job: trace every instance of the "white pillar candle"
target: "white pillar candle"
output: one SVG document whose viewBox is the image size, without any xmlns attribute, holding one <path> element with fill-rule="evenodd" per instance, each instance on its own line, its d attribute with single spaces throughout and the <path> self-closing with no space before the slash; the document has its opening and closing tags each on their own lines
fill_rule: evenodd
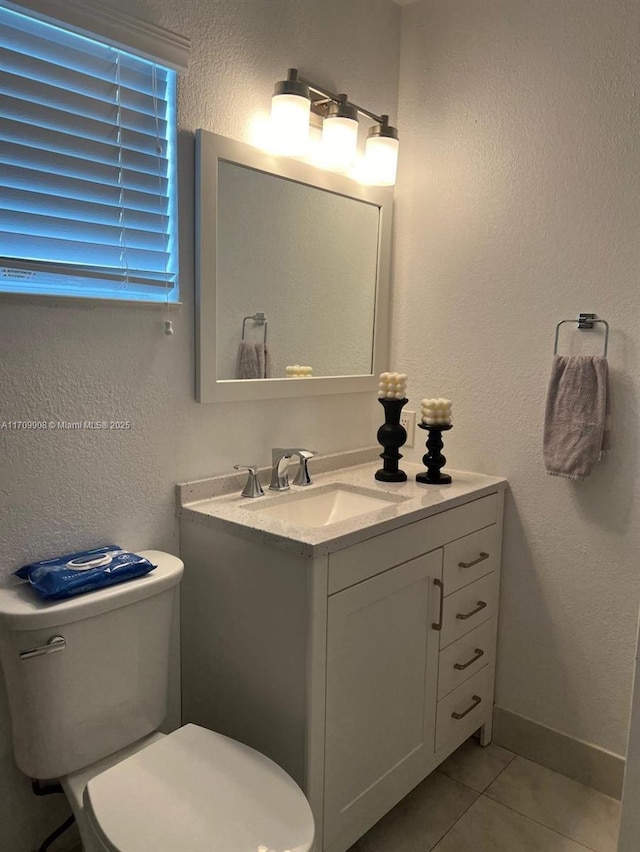
<svg viewBox="0 0 640 852">
<path fill-rule="evenodd" d="M 406 398 L 406 389 L 408 377 L 407 374 L 394 372 L 384 372 L 379 376 L 378 398 L 389 398 L 402 399 Z"/>
<path fill-rule="evenodd" d="M 426 425 L 432 426 L 433 425 L 451 425 L 452 421 L 452 414 L 451 416 L 452 405 L 451 400 L 440 398 L 434 398 L 432 399 L 423 399 L 421 402 L 421 408 L 422 422 Z"/>
<path fill-rule="evenodd" d="M 296 365 L 292 365 L 285 368 L 285 375 L 288 377 L 309 377 L 313 375 L 313 368 L 309 366 Z"/>
</svg>

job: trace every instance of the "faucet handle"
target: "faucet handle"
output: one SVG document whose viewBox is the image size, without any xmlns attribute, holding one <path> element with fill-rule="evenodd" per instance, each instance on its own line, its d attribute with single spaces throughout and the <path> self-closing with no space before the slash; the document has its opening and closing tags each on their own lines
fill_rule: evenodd
<svg viewBox="0 0 640 852">
<path fill-rule="evenodd" d="M 305 486 L 313 484 L 309 473 L 308 466 L 308 461 L 318 453 L 312 450 L 299 450 L 297 454 L 300 460 L 298 470 L 293 482 L 294 485 Z"/>
<path fill-rule="evenodd" d="M 264 492 L 258 477 L 258 469 L 257 465 L 245 465 L 238 464 L 234 465 L 234 470 L 247 470 L 249 473 L 246 483 L 241 493 L 241 496 L 253 498 L 263 496 Z"/>
</svg>

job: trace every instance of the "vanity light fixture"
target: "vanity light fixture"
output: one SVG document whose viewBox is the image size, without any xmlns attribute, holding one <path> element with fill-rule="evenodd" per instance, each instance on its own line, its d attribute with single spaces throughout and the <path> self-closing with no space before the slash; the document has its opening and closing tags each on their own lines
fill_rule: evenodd
<svg viewBox="0 0 640 852">
<path fill-rule="evenodd" d="M 296 68 L 288 69 L 287 79 L 276 83 L 272 101 L 271 124 L 273 148 L 279 153 L 290 156 L 304 156 L 309 142 L 309 123 L 312 114 L 322 119 L 322 156 L 327 166 L 334 169 L 345 170 L 352 166 L 356 158 L 358 134 L 358 114 L 363 115 L 375 123 L 368 132 L 361 172 L 365 183 L 381 186 L 395 185 L 399 142 L 397 129 L 389 125 L 389 115 L 378 115 L 349 101 L 346 94 L 336 94 L 300 77 Z"/>
<path fill-rule="evenodd" d="M 302 156 L 306 152 L 309 134 L 309 122 L 311 103 L 309 86 L 298 78 L 297 69 L 289 69 L 287 80 L 276 82 L 272 99 L 271 122 L 273 141 L 279 153 L 288 156 Z"/>
<path fill-rule="evenodd" d="M 344 169 L 351 167 L 355 161 L 357 151 L 358 133 L 358 111 L 356 107 L 348 103 L 347 94 L 339 94 L 337 102 L 331 101 L 328 106 L 327 114 L 323 121 L 322 136 L 322 152 L 324 160 L 329 167 Z"/>
<path fill-rule="evenodd" d="M 389 125 L 389 119 L 388 115 L 381 115 L 381 122 L 370 128 L 365 145 L 365 157 L 364 166 L 367 176 L 371 175 L 370 182 L 377 185 L 390 186 L 395 185 L 397 169 L 399 142 L 397 129 Z"/>
</svg>

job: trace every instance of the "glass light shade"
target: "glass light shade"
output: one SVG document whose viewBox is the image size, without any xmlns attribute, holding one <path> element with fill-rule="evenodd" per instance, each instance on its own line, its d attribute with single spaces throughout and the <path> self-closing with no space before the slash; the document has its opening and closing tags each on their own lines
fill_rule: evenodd
<svg viewBox="0 0 640 852">
<path fill-rule="evenodd" d="M 328 166 L 335 168 L 347 169 L 353 165 L 356 156 L 358 136 L 358 120 L 339 116 L 328 116 L 323 120 L 322 143 L 322 151 L 323 159 Z"/>
<path fill-rule="evenodd" d="M 272 144 L 275 151 L 286 156 L 303 156 L 307 149 L 309 133 L 310 103 L 309 99 L 298 95 L 288 94 L 273 95 L 271 114 Z"/>
<path fill-rule="evenodd" d="M 370 136 L 366 141 L 364 166 L 367 182 L 380 186 L 395 186 L 396 180 L 399 142 L 397 138 L 386 136 Z"/>
</svg>

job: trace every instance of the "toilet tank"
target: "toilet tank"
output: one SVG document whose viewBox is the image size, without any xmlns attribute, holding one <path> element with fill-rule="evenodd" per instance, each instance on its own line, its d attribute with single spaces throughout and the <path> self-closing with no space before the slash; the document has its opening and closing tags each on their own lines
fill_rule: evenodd
<svg viewBox="0 0 640 852">
<path fill-rule="evenodd" d="M 158 567 L 146 575 L 123 583 L 61 601 L 44 602 L 28 585 L 0 588 L 0 657 L 9 699 L 15 759 L 22 772 L 35 779 L 56 779 L 90 764 L 130 744 L 156 729 L 166 716 L 170 630 L 174 599 L 184 564 L 174 556 L 157 551 L 143 551 L 143 555 Z M 54 653 L 25 657 L 20 653 L 47 644 L 55 636 L 64 638 L 64 647 Z"/>
</svg>

